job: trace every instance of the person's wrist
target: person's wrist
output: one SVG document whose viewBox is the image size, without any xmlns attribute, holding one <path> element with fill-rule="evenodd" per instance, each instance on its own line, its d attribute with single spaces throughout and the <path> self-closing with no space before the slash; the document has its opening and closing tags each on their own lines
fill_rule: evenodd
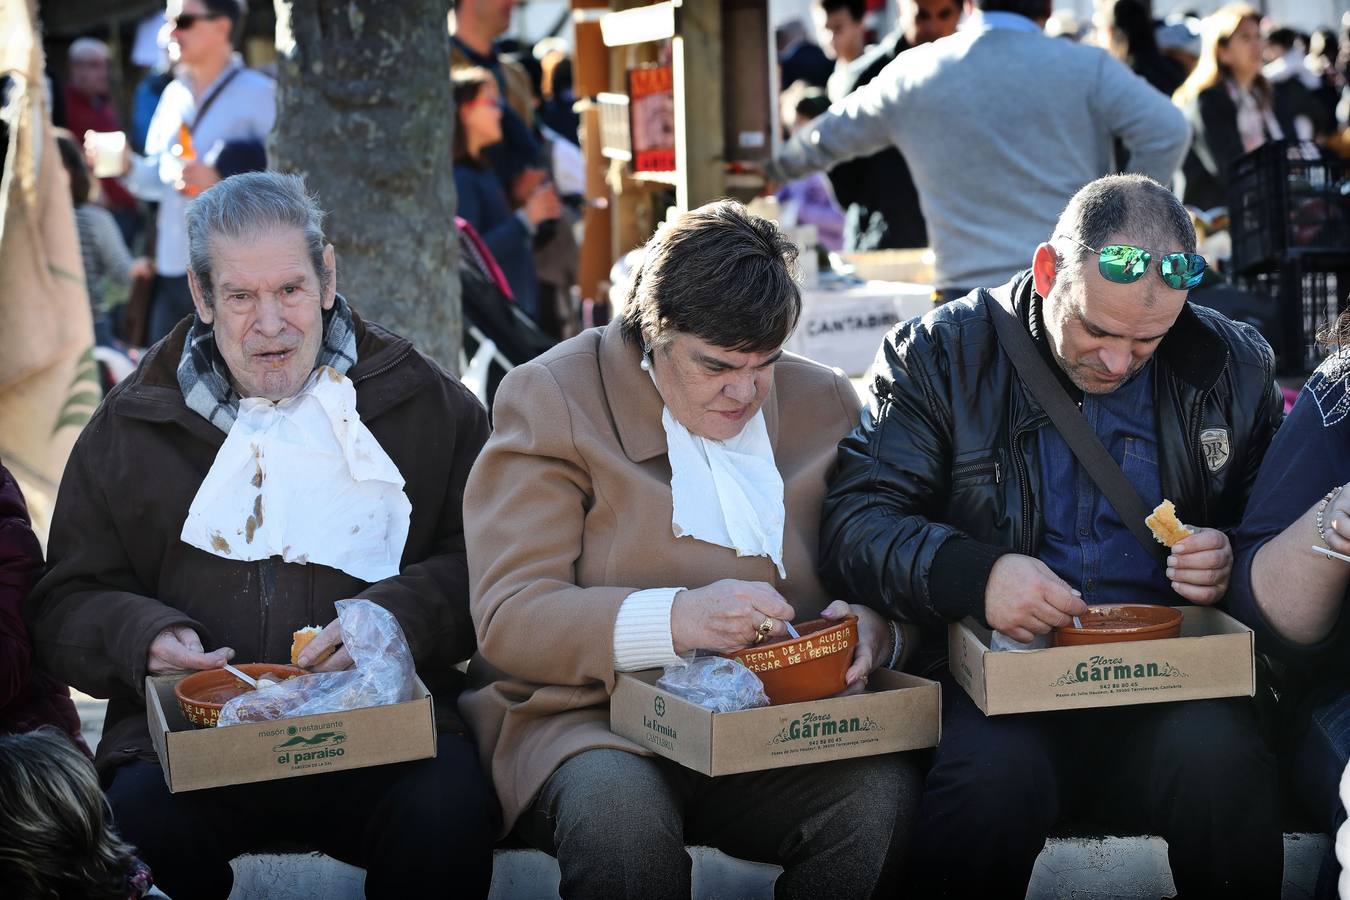
<svg viewBox="0 0 1350 900">
<path fill-rule="evenodd" d="M 1315 519 L 1315 525 L 1318 537 L 1326 547 L 1330 547 L 1326 533 L 1326 510 L 1334 503 L 1345 486 L 1341 485 L 1334 488 L 1326 494 L 1317 507 Z"/>
<path fill-rule="evenodd" d="M 902 633 L 898 624 L 895 620 L 887 620 L 890 632 L 890 652 L 885 667 L 894 670 L 899 661 L 903 647 L 903 640 Z"/>
</svg>

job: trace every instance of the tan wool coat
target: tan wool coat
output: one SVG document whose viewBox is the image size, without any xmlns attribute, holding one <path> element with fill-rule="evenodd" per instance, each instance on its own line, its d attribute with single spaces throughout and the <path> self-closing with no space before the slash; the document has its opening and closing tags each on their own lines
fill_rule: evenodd
<svg viewBox="0 0 1350 900">
<path fill-rule="evenodd" d="M 827 474 L 835 460 L 837 442 L 856 425 L 860 404 L 849 380 L 824 366 L 786 353 L 776 366 L 773 386 L 762 410 L 785 488 L 784 581 L 766 556 L 737 557 L 736 551 L 673 533 L 670 479 L 660 395 L 640 364 L 640 353 L 612 326 L 585 332 L 507 375 L 494 401 L 495 430 L 471 472 L 465 495 L 465 527 L 470 570 L 471 607 L 481 650 L 470 666 L 470 687 L 460 705 L 494 781 L 508 831 L 561 762 L 587 749 L 612 748 L 643 754 L 642 748 L 608 731 L 609 697 L 614 687 L 613 648 L 614 623 L 622 601 L 635 590 L 663 587 L 695 588 L 729 578 L 773 584 L 803 619 L 813 617 L 830 602 L 816 575 L 819 521 Z"/>
</svg>

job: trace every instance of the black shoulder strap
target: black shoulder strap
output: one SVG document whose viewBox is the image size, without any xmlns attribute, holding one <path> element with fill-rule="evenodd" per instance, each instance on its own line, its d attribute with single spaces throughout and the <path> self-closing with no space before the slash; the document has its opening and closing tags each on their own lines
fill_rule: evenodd
<svg viewBox="0 0 1350 900">
<path fill-rule="evenodd" d="M 1144 520 L 1151 512 L 1096 434 L 1082 417 L 1080 410 L 1051 371 L 1016 314 L 985 291 L 985 301 L 1002 347 L 1010 358 L 1020 378 L 1043 408 L 1073 453 L 1130 531 L 1148 553 L 1165 563 L 1167 550 L 1154 539 Z"/>
<path fill-rule="evenodd" d="M 198 127 L 209 109 L 237 75 L 245 69 L 242 65 L 231 70 L 219 84 L 204 100 L 197 110 L 192 122 L 189 126 L 189 131 L 195 136 Z"/>
</svg>

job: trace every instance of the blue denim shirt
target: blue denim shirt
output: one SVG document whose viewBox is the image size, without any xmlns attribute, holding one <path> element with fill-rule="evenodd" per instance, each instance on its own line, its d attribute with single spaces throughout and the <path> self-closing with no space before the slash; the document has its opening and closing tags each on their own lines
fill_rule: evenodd
<svg viewBox="0 0 1350 900">
<path fill-rule="evenodd" d="M 1053 571 L 1081 592 L 1086 603 L 1134 602 L 1147 603 L 1177 602 L 1161 564 L 1140 546 L 1054 427 L 1048 424 L 1038 431 L 1041 484 L 1045 486 L 1039 499 L 1044 508 L 1045 534 L 1037 556 Z M 1157 428 L 1154 407 L 1154 365 L 1152 361 L 1112 394 L 1082 394 L 1082 414 L 1150 509 L 1161 501 L 1161 484 L 1157 458 Z"/>
</svg>

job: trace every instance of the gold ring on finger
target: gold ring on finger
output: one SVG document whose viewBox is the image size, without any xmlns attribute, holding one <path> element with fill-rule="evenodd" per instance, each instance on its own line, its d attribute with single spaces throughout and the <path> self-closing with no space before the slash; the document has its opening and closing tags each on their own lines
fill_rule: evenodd
<svg viewBox="0 0 1350 900">
<path fill-rule="evenodd" d="M 766 619 L 759 625 L 757 630 L 759 635 L 763 638 L 767 638 L 772 631 L 774 620 L 770 617 L 766 617 Z"/>
</svg>

